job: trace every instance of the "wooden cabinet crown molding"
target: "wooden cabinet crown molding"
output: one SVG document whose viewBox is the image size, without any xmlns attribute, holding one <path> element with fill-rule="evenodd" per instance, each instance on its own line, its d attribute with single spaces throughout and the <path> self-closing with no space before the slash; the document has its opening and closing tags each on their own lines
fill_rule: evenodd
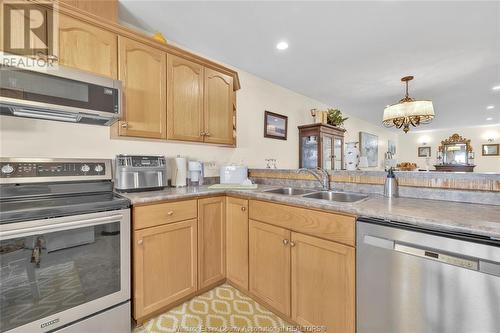
<svg viewBox="0 0 500 333">
<path fill-rule="evenodd" d="M 58 11 L 61 13 L 110 31 L 122 36 L 129 38 L 174 55 L 182 57 L 188 60 L 196 62 L 206 67 L 211 68 L 227 75 L 233 77 L 233 90 L 235 91 L 241 89 L 238 73 L 231 69 L 191 52 L 189 52 L 179 47 L 168 44 L 164 44 L 143 33 L 124 26 L 112 21 L 103 19 L 97 16 L 80 9 L 74 7 L 69 4 L 62 2 L 58 2 Z M 45 0 L 26 0 L 34 3 L 38 3 L 43 6 L 45 5 Z"/>
</svg>

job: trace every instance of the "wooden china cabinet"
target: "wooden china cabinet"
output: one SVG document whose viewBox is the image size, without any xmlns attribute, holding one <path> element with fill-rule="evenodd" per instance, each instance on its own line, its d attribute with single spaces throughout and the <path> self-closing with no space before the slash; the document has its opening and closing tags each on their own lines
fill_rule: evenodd
<svg viewBox="0 0 500 333">
<path fill-rule="evenodd" d="M 320 123 L 298 126 L 299 132 L 299 163 L 301 168 L 315 168 L 319 167 L 328 170 L 339 170 L 344 169 L 344 136 L 345 130 L 339 127 Z"/>
</svg>

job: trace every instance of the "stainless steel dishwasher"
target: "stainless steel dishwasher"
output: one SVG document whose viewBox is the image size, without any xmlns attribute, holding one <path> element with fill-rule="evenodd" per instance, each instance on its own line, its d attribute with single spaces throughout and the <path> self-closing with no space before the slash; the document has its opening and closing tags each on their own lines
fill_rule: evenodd
<svg viewBox="0 0 500 333">
<path fill-rule="evenodd" d="M 491 238 L 458 233 L 451 233 L 425 229 L 395 222 L 364 218 L 359 218 L 357 224 L 357 282 L 357 333 L 364 333 L 481 333 L 500 332 L 500 241 Z"/>
</svg>

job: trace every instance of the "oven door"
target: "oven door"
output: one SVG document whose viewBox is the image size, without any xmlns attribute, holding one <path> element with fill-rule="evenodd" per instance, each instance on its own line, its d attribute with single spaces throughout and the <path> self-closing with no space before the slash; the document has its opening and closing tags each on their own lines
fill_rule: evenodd
<svg viewBox="0 0 500 333">
<path fill-rule="evenodd" d="M 47 332 L 121 303 L 130 300 L 130 209 L 120 210 L 0 225 L 0 332 Z M 131 320 L 128 316 L 122 320 Z"/>
</svg>

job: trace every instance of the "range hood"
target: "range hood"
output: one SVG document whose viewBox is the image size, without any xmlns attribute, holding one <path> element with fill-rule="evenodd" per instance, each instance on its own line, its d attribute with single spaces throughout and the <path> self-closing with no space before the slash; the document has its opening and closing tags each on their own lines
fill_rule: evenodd
<svg viewBox="0 0 500 333">
<path fill-rule="evenodd" d="M 44 70 L 33 68 L 22 68 L 0 65 L 0 114 L 3 115 L 48 120 L 109 126 L 121 118 L 121 81 L 95 75 L 61 66 L 56 69 Z"/>
</svg>

